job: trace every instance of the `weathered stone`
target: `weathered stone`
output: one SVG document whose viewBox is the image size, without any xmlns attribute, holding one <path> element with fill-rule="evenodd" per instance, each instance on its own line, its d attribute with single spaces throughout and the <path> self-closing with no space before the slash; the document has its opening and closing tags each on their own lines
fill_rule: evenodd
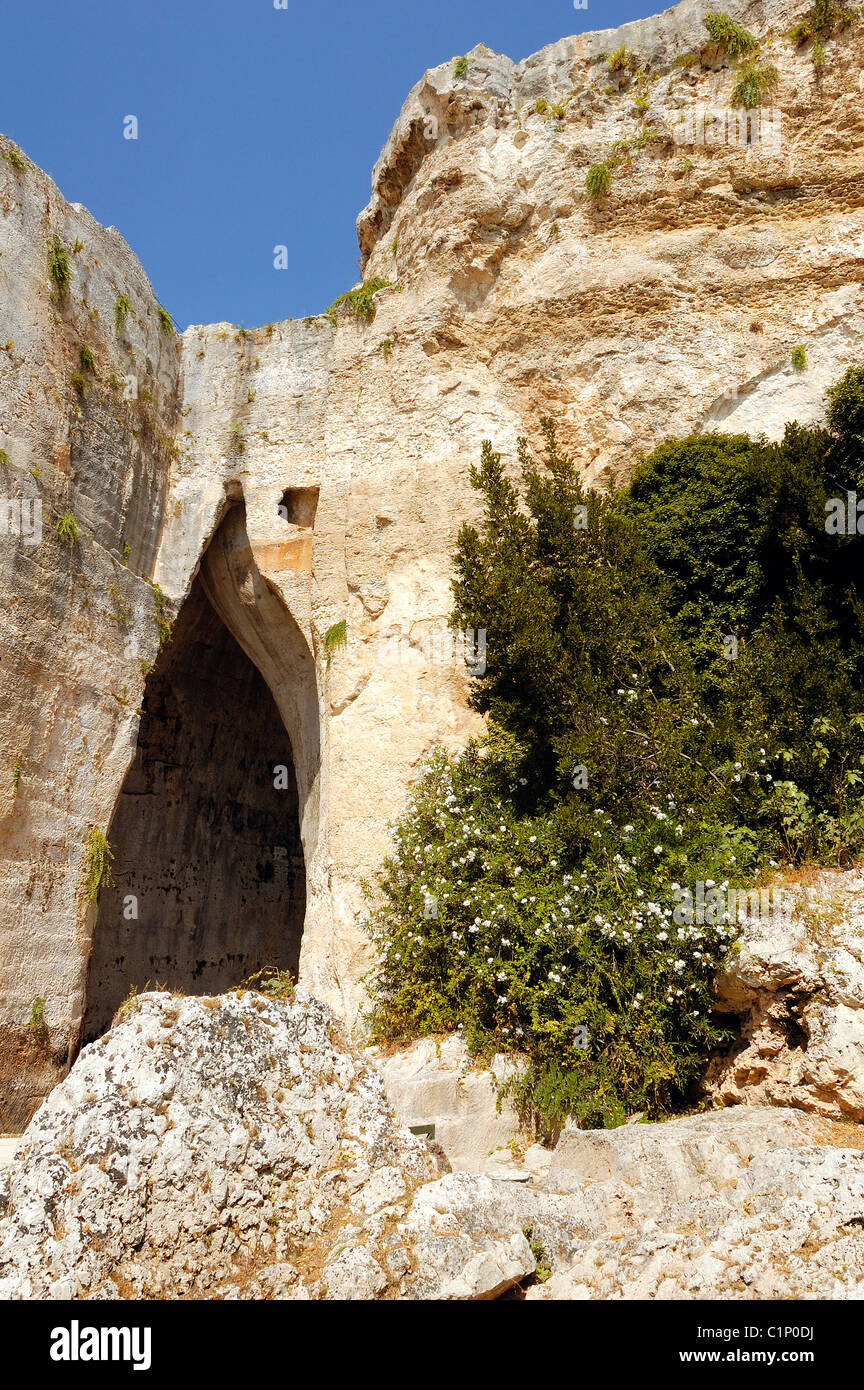
<svg viewBox="0 0 864 1390">
<path fill-rule="evenodd" d="M 864 1132 L 853 1125 L 835 1125 L 793 1112 L 737 1108 L 651 1126 L 645 1140 L 628 1127 L 614 1132 L 601 1158 L 611 1175 L 596 1182 L 586 1177 L 578 1197 L 596 1212 L 605 1211 L 607 1221 L 574 1245 L 566 1270 L 556 1259 L 550 1279 L 527 1290 L 528 1299 L 723 1299 L 860 1298 L 864 1292 L 864 1241 L 860 1235 L 864 1194 Z M 597 1170 L 597 1149 L 590 1136 L 584 1152 L 587 1173 Z M 579 1158 L 579 1141 L 573 1137 L 568 1147 L 571 1159 Z"/>
<path fill-rule="evenodd" d="M 537 442 L 539 413 L 551 413 L 589 481 L 620 472 L 661 438 L 714 428 L 780 434 L 786 421 L 818 418 L 826 386 L 862 356 L 861 268 L 864 233 L 860 26 L 832 43 L 831 64 L 817 82 L 809 53 L 785 37 L 810 0 L 730 0 L 730 14 L 767 39 L 779 74 L 780 144 L 675 143 L 697 108 L 727 113 L 734 71 L 721 61 L 684 69 L 673 60 L 704 42 L 703 4 L 686 0 L 671 11 L 615 30 L 563 39 L 518 64 L 478 46 L 460 77 L 449 62 L 427 72 L 411 92 L 373 173 L 373 199 L 358 221 L 365 274 L 399 282 L 378 292 L 371 322 L 340 315 L 240 331 L 227 323 L 188 328 L 178 346 L 159 326 L 154 295 L 121 237 L 65 201 L 45 174 L 0 160 L 0 446 L 11 457 L 3 487 L 26 498 L 43 489 L 46 539 L 1 547 L 0 572 L 6 603 L 0 698 L 0 768 L 22 768 L 16 797 L 10 772 L 0 792 L 0 1123 L 18 1129 L 76 1053 L 87 1008 L 87 965 L 96 929 L 96 962 L 123 956 L 141 977 L 107 982 L 114 999 L 150 978 L 187 990 L 197 985 L 167 951 L 110 950 L 124 930 L 107 895 L 98 920 L 85 892 L 84 841 L 89 826 L 110 827 L 136 756 L 140 702 L 155 693 L 142 668 L 156 656 L 155 578 L 173 616 L 200 578 L 212 608 L 267 683 L 291 742 L 299 847 L 249 840 L 249 859 L 259 882 L 280 871 L 276 848 L 305 861 L 300 980 L 354 1023 L 370 961 L 362 886 L 388 848 L 387 826 L 430 745 L 460 746 L 480 722 L 467 708 L 465 654 L 446 651 L 451 556 L 459 523 L 476 514 L 467 471 L 488 436 L 512 463 L 518 434 Z M 610 82 L 602 55 L 625 42 L 652 75 L 646 141 L 617 169 L 609 196 L 594 204 L 583 189 L 587 167 L 644 129 L 626 89 Z M 73 252 L 73 277 L 63 305 L 51 296 L 46 250 L 55 231 Z M 205 950 L 205 971 L 249 972 L 239 913 L 225 951 Z M 133 362 L 153 399 L 127 406 L 110 382 Z M 70 381 L 80 344 L 92 341 L 98 371 L 80 399 Z M 69 552 L 50 523 L 66 507 L 81 519 L 83 540 Z M 170 929 L 161 889 L 141 899 L 156 942 Z M 113 331 L 114 299 L 124 291 L 133 305 L 122 335 Z M 117 847 L 135 895 L 135 850 L 121 838 Z M 344 619 L 348 646 L 328 653 L 324 636 Z M 538 98 L 566 104 L 561 118 L 533 109 Z M 239 711 L 233 759 L 242 760 L 245 726 Z M 34 1001 L 44 1000 L 44 1030 L 30 1026 Z M 792 367 L 791 348 L 806 346 L 807 371 Z M 215 853 L 212 842 L 193 849 L 192 868 Z M 179 930 L 194 937 L 194 913 L 185 905 Z M 208 824 L 189 807 L 182 827 Z"/>
<path fill-rule="evenodd" d="M 826 1116 L 864 1121 L 864 878 L 855 870 L 815 872 L 811 881 L 786 890 L 795 901 L 794 913 L 752 916 L 742 924 L 741 939 L 718 983 L 718 1008 L 739 1015 L 741 1040 L 710 1065 L 704 1088 L 719 1103 L 791 1105 Z"/>
<path fill-rule="evenodd" d="M 480 1171 L 520 1133 L 519 1119 L 511 1103 L 498 1089 L 513 1073 L 513 1061 L 503 1056 L 495 1057 L 489 1069 L 473 1064 L 464 1041 L 456 1033 L 446 1037 L 421 1039 L 407 1048 L 390 1051 L 372 1047 L 366 1051 L 381 1069 L 388 1098 L 401 1122 L 409 1127 L 435 1123 L 435 1139 L 455 1170 Z"/>
</svg>

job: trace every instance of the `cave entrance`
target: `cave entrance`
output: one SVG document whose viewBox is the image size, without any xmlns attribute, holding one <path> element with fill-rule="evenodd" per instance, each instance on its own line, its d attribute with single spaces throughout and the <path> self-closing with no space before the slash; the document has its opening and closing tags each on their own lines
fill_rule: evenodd
<svg viewBox="0 0 864 1390">
<path fill-rule="evenodd" d="M 107 834 L 114 853 L 113 884 L 101 891 L 90 960 L 83 1042 L 100 1035 L 131 988 L 158 985 L 194 994 L 214 993 L 238 984 L 254 972 L 271 964 L 297 975 L 306 901 L 306 887 L 297 786 L 291 740 L 267 682 L 216 611 L 206 557 L 176 620 L 171 638 L 147 678 L 136 751 Z"/>
</svg>

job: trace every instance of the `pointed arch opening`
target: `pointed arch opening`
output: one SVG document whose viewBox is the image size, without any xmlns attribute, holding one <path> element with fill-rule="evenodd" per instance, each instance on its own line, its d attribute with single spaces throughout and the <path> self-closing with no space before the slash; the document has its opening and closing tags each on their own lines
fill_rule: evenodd
<svg viewBox="0 0 864 1390">
<path fill-rule="evenodd" d="M 291 614 L 257 570 L 246 533 L 244 507 L 235 504 L 226 514 L 207 550 L 165 646 L 147 677 L 135 755 L 116 805 L 107 836 L 114 852 L 113 881 L 100 894 L 89 966 L 82 1042 L 99 1037 L 130 990 L 161 986 L 199 995 L 236 986 L 256 971 L 272 965 L 298 975 L 307 889 L 304 849 L 317 825 L 314 790 L 317 785 L 317 703 L 312 655 Z"/>
</svg>

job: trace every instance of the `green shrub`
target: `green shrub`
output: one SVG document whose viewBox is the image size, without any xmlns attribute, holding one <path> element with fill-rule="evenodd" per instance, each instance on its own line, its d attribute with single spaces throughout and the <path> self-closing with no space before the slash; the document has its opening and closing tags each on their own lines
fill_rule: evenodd
<svg viewBox="0 0 864 1390">
<path fill-rule="evenodd" d="M 239 422 L 233 421 L 230 427 L 230 447 L 232 452 L 239 454 L 245 453 L 246 445 L 244 433 L 242 426 Z"/>
<path fill-rule="evenodd" d="M 13 764 L 12 773 L 13 800 L 17 797 L 19 789 L 22 772 L 21 761 L 17 758 Z"/>
<path fill-rule="evenodd" d="M 326 631 L 323 638 L 323 649 L 328 662 L 333 654 L 347 647 L 347 620 L 343 619 L 329 627 Z"/>
<path fill-rule="evenodd" d="M 170 639 L 173 625 L 167 614 L 167 600 L 158 583 L 151 581 L 151 587 L 154 598 L 154 614 L 157 625 L 159 646 L 160 650 L 165 647 Z"/>
<path fill-rule="evenodd" d="M 741 65 L 738 79 L 733 88 L 730 101 L 733 106 L 748 109 L 756 108 L 775 91 L 779 80 L 778 70 L 773 65 L 763 64 L 756 59 L 751 59 Z"/>
<path fill-rule="evenodd" d="M 49 275 L 55 287 L 58 297 L 62 299 L 66 294 L 72 275 L 68 252 L 59 237 L 55 235 L 51 240 L 48 253 L 48 265 Z"/>
<path fill-rule="evenodd" d="M 168 310 L 161 304 L 157 306 L 157 313 L 161 330 L 166 336 L 170 336 L 176 331 L 174 322 L 172 317 Z"/>
<path fill-rule="evenodd" d="M 57 519 L 55 523 L 55 529 L 59 537 L 69 545 L 70 549 L 79 541 L 80 529 L 74 514 L 65 510 Z"/>
<path fill-rule="evenodd" d="M 827 54 L 823 44 L 817 39 L 814 43 L 811 56 L 814 68 L 819 69 L 824 67 L 827 63 Z"/>
<path fill-rule="evenodd" d="M 752 34 L 734 21 L 724 12 L 707 12 L 703 21 L 708 31 L 710 41 L 722 52 L 733 58 L 738 58 L 756 49 L 757 41 Z"/>
<path fill-rule="evenodd" d="M 363 321 L 370 321 L 375 314 L 374 295 L 378 290 L 393 285 L 389 279 L 381 278 L 374 278 L 337 297 L 325 312 L 333 320 L 340 313 L 345 313 Z"/>
<path fill-rule="evenodd" d="M 287 1002 L 293 998 L 296 982 L 292 974 L 286 970 L 281 970 L 275 967 L 268 967 L 256 972 L 246 979 L 240 987 L 241 990 L 252 990 L 282 1002 Z"/>
<path fill-rule="evenodd" d="M 585 181 L 585 187 L 591 199 L 598 199 L 607 195 L 610 190 L 612 182 L 612 174 L 607 162 L 593 164 L 589 169 Z"/>
<path fill-rule="evenodd" d="M 463 55 L 457 58 L 454 63 L 453 72 L 454 77 L 461 77 L 468 71 L 468 57 Z"/>
<path fill-rule="evenodd" d="M 92 371 L 94 364 L 94 358 L 91 349 L 86 345 L 81 345 L 79 352 L 79 360 L 80 366 L 83 371 Z"/>
<path fill-rule="evenodd" d="M 114 854 L 103 831 L 98 826 L 91 826 L 87 833 L 86 842 L 86 865 L 85 872 L 86 902 L 96 904 L 102 886 L 108 886 L 113 882 L 111 867 L 114 858 Z"/>
<path fill-rule="evenodd" d="M 114 316 L 115 328 L 118 335 L 122 333 L 124 328 L 126 319 L 131 310 L 131 305 L 128 297 L 124 294 L 118 294 L 114 303 Z"/>
<path fill-rule="evenodd" d="M 640 60 L 634 52 L 627 50 L 626 45 L 622 44 L 619 48 L 607 55 L 607 65 L 610 73 L 623 72 L 634 74 L 641 70 Z"/>
<path fill-rule="evenodd" d="M 18 149 L 10 145 L 3 156 L 17 172 L 24 172 L 28 167 L 28 161 L 23 157 Z"/>
<path fill-rule="evenodd" d="M 30 1021 L 30 1032 L 34 1039 L 41 1040 L 45 1035 L 47 1030 L 44 1021 L 44 998 L 36 997 L 32 1002 L 31 1006 Z"/>
<path fill-rule="evenodd" d="M 794 367 L 799 370 L 803 370 L 807 365 L 805 348 L 801 344 L 792 349 L 791 360 Z"/>
<path fill-rule="evenodd" d="M 835 0 L 815 0 L 814 5 L 804 18 L 793 26 L 789 37 L 796 42 L 803 42 L 820 34 L 831 35 L 837 27 L 842 28 L 854 23 L 858 15 L 856 11 L 837 4 Z"/>
<path fill-rule="evenodd" d="M 73 389 L 79 396 L 83 396 L 85 389 L 86 382 L 83 373 L 79 371 L 75 371 L 71 374 L 70 383 Z"/>
<path fill-rule="evenodd" d="M 460 528 L 455 557 L 453 626 L 488 632 L 485 668 L 472 678 L 471 705 L 488 718 L 487 733 L 455 759 L 433 751 L 394 830 L 394 848 L 374 889 L 369 928 L 376 946 L 372 1023 L 377 1037 L 398 1040 L 460 1028 L 474 1053 L 519 1052 L 527 1065 L 511 1086 L 522 1113 L 553 1134 L 569 1115 L 586 1124 L 614 1124 L 636 1109 L 659 1115 L 680 1103 L 724 1031 L 712 1010 L 712 982 L 736 929 L 723 910 L 712 925 L 675 917 L 678 887 L 741 888 L 780 860 L 848 863 L 864 850 L 864 536 L 828 534 L 825 504 L 853 488 L 864 472 L 864 367 L 849 372 L 830 392 L 826 428 L 789 426 L 781 443 L 711 434 L 664 444 L 639 463 L 629 484 L 605 494 L 584 492 L 576 463 L 559 450 L 552 421 L 543 420 L 544 456 L 540 462 L 520 443 L 521 482 L 515 483 L 488 442 L 469 476 L 482 501 L 482 522 Z"/>
<path fill-rule="evenodd" d="M 376 1036 L 398 1040 L 460 1028 L 473 1051 L 523 1052 L 532 1066 L 529 1094 L 520 1094 L 523 1111 L 533 1110 L 551 1131 L 561 1122 L 548 1089 L 555 1072 L 566 1076 L 567 1112 L 590 1124 L 605 1124 L 632 1109 L 664 1110 L 680 1095 L 721 1033 L 712 1019 L 712 980 L 731 937 L 731 927 L 683 929 L 672 926 L 673 881 L 686 874 L 682 856 L 705 838 L 690 830 L 696 819 L 680 808 L 688 829 L 686 841 L 676 840 L 678 805 L 666 804 L 662 822 L 643 822 L 633 834 L 597 808 L 597 838 L 579 867 L 572 864 L 565 836 L 551 817 L 516 815 L 497 767 L 471 747 L 455 764 L 439 752 L 432 756 L 412 794 L 382 880 L 384 903 L 372 916 L 371 931 L 378 953 L 372 1022 Z M 625 868 L 646 895 L 637 910 L 626 886 Z"/>
</svg>

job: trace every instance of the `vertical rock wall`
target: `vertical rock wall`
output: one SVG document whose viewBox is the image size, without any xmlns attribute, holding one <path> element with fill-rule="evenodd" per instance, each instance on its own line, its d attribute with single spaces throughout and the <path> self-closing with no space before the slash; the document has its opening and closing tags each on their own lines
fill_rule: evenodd
<svg viewBox="0 0 864 1390">
<path fill-rule="evenodd" d="M 307 900 L 299 973 L 309 988 L 354 1020 L 369 962 L 361 879 L 372 875 L 421 758 L 438 741 L 457 748 L 479 723 L 467 708 L 468 668 L 449 644 L 450 558 L 460 522 L 476 513 L 467 471 L 487 437 L 512 461 L 520 433 L 536 440 L 539 413 L 550 412 L 590 480 L 619 474 L 662 438 L 717 428 L 781 434 L 787 420 L 818 418 L 826 387 L 864 353 L 864 123 L 860 92 L 864 31 L 860 25 L 831 37 L 824 71 L 787 34 L 807 4 L 740 0 L 729 11 L 756 34 L 778 75 L 779 144 L 740 144 L 704 135 L 730 114 L 735 65 L 705 47 L 702 4 L 686 0 L 672 11 L 611 31 L 565 39 L 518 64 L 478 46 L 458 77 L 451 62 L 427 72 L 409 95 L 373 173 L 373 198 L 357 224 L 366 277 L 388 280 L 368 320 L 339 315 L 245 330 L 221 323 L 164 336 L 146 278 L 118 234 L 65 202 L 44 174 L 0 161 L 0 439 L 9 494 L 44 498 L 46 525 L 38 547 L 18 537 L 0 547 L 3 636 L 0 688 L 0 1118 L 23 1117 L 63 1065 L 79 1034 L 94 912 L 85 900 L 84 845 L 89 826 L 108 827 L 135 750 L 145 669 L 156 655 L 159 591 L 175 614 L 200 580 L 215 612 L 267 684 L 292 745 Z M 55 232 L 70 249 L 72 280 L 62 303 L 52 292 L 46 257 Z M 606 198 L 588 198 L 584 178 L 591 164 L 609 159 L 616 140 L 625 142 Z M 611 73 L 604 55 L 624 44 L 638 56 L 642 77 Z M 67 508 L 82 524 L 78 546 L 63 545 L 52 523 Z M 91 342 L 96 366 L 78 393 L 71 380 L 83 342 Z M 133 404 L 112 384 L 134 368 L 143 388 Z M 112 322 L 118 292 L 133 305 L 122 333 Z M 344 620 L 348 646 L 328 652 L 326 634 Z M 44 998 L 45 1034 L 31 1027 L 33 1000 Z M 807 349 L 803 372 L 790 359 L 796 345 Z"/>
</svg>

